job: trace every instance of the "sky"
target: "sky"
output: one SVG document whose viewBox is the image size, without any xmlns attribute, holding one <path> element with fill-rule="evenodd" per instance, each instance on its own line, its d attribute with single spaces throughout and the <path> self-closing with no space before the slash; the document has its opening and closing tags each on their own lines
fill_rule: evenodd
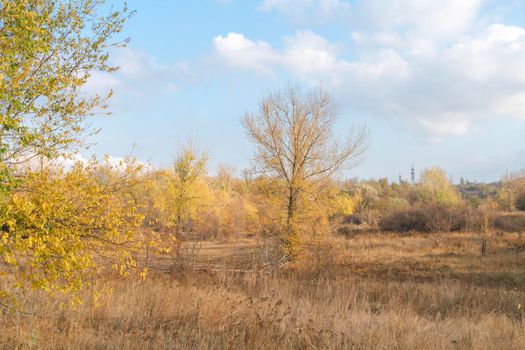
<svg viewBox="0 0 525 350">
<path fill-rule="evenodd" d="M 82 152 L 86 157 L 92 153 L 121 157 L 130 154 L 157 167 L 169 167 L 179 146 L 192 137 L 210 154 L 210 174 L 221 164 L 228 164 L 240 171 L 250 165 L 253 150 L 239 122 L 244 113 L 256 112 L 261 98 L 290 84 L 308 88 L 321 86 L 332 95 L 338 112 L 335 134 L 342 135 L 351 127 L 367 127 L 370 132 L 370 146 L 359 167 L 343 172 L 342 177 L 409 179 L 412 164 L 418 174 L 426 167 L 441 166 L 456 183 L 461 177 L 473 181 L 496 181 L 507 172 L 525 168 L 525 1 L 441 0 L 361 0 L 194 0 L 128 0 L 128 7 L 137 12 L 127 23 L 121 36 L 131 38 L 128 47 L 111 51 L 111 63 L 121 68 L 112 75 L 94 73 L 86 88 L 88 93 L 103 93 L 112 88 L 114 95 L 110 102 L 111 118 L 96 116 L 92 123 L 102 131 L 91 140 L 96 144 Z M 108 6 L 120 6 L 118 1 L 109 1 Z"/>
</svg>

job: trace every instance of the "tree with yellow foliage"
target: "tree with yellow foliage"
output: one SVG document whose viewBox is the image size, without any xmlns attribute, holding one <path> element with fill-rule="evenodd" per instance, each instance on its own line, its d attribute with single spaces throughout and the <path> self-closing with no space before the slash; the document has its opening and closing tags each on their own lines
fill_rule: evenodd
<svg viewBox="0 0 525 350">
<path fill-rule="evenodd" d="M 104 0 L 76 0 L 66 1 L 28 0 L 0 0 L 0 166 L 5 178 L 10 168 L 36 157 L 52 158 L 69 153 L 82 144 L 85 137 L 94 131 L 85 119 L 96 112 L 102 112 L 109 94 L 105 96 L 88 96 L 81 90 L 94 71 L 111 72 L 117 68 L 108 64 L 108 49 L 125 43 L 112 43 L 111 38 L 121 30 L 129 14 L 125 8 L 121 11 L 113 11 L 104 16 L 100 14 Z M 4 177 L 2 184 L 7 185 Z"/>
<path fill-rule="evenodd" d="M 190 218 L 197 207 L 198 203 L 202 196 L 199 192 L 204 186 L 200 182 L 206 171 L 207 157 L 205 153 L 200 151 L 193 141 L 182 147 L 174 162 L 173 172 L 170 175 L 168 188 L 171 195 L 171 208 L 172 212 L 171 221 L 173 222 L 177 239 L 181 239 L 184 229 L 184 223 Z"/>
<path fill-rule="evenodd" d="M 460 203 L 460 197 L 457 190 L 450 182 L 444 170 L 438 167 L 433 167 L 424 170 L 420 177 L 420 181 L 417 186 L 416 190 L 420 200 L 424 203 L 428 204 L 451 205 L 456 205 Z"/>
<path fill-rule="evenodd" d="M 129 191 L 129 178 L 116 169 L 109 169 L 94 162 L 87 165 L 79 164 L 68 170 L 61 167 L 45 167 L 43 162 L 71 154 L 85 143 L 84 138 L 95 132 L 86 120 L 90 115 L 103 112 L 110 94 L 89 96 L 82 89 L 94 72 L 112 72 L 117 68 L 108 64 L 108 49 L 125 43 L 111 42 L 114 35 L 120 32 L 129 14 L 126 8 L 101 14 L 104 0 L 81 0 L 59 1 L 37 0 L 0 0 L 0 216 L 2 224 L 0 235 L 0 297 L 6 296 L 13 287 L 30 287 L 51 291 L 74 292 L 80 290 L 89 272 L 96 271 L 102 258 L 107 258 L 124 273 L 127 268 L 136 266 L 129 249 L 137 239 L 135 235 L 142 219 L 136 209 L 137 203 Z M 34 158 L 43 160 L 40 172 L 34 172 L 24 166 Z M 126 167 L 125 172 L 134 173 L 133 167 Z"/>
<path fill-rule="evenodd" d="M 496 198 L 500 207 L 507 211 L 511 211 L 515 209 L 521 210 L 525 210 L 525 177 L 523 173 L 516 173 L 503 178 L 501 186 L 497 193 Z"/>
<path fill-rule="evenodd" d="M 333 137 L 333 129 L 336 118 L 336 114 L 329 94 L 319 88 L 304 92 L 297 88 L 291 87 L 281 92 L 271 94 L 261 101 L 259 113 L 245 115 L 242 122 L 249 138 L 256 146 L 255 159 L 261 173 L 278 178 L 281 191 L 282 204 L 286 211 L 286 233 L 284 239 L 284 252 L 290 258 L 297 256 L 300 233 L 298 216 L 322 185 L 341 169 L 352 167 L 365 151 L 368 137 L 366 130 L 351 130 L 345 138 L 338 140 Z"/>
<path fill-rule="evenodd" d="M 158 173 L 152 187 L 151 194 L 153 198 L 154 206 L 158 213 L 161 229 L 165 230 L 167 239 L 170 243 L 174 266 L 182 264 L 183 253 L 182 249 L 185 242 L 190 238 L 190 234 L 195 233 L 195 224 L 204 219 L 204 210 L 211 202 L 209 189 L 204 177 L 206 171 L 207 157 L 205 152 L 200 151 L 196 144 L 191 141 L 179 149 L 172 168 Z"/>
<path fill-rule="evenodd" d="M 29 172 L 23 177 L 17 189 L 4 197 L 0 203 L 0 220 L 2 224 L 0 232 L 0 298 L 8 296 L 12 287 L 40 289 L 46 291 L 59 291 L 69 294 L 76 294 L 89 280 L 89 275 L 106 266 L 111 266 L 123 274 L 139 268 L 134 256 L 146 244 L 140 230 L 143 218 L 139 211 L 140 203 L 131 190 L 140 180 L 141 165 L 131 162 L 125 162 L 116 167 L 106 162 L 102 164 L 92 159 L 88 164 L 78 163 L 71 169 L 66 170 L 62 167 L 49 167 L 37 172 Z"/>
</svg>

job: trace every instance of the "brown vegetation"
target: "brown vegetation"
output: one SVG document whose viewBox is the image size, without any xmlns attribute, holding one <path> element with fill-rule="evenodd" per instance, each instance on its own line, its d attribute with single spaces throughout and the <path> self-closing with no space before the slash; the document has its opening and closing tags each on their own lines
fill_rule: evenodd
<svg viewBox="0 0 525 350">
<path fill-rule="evenodd" d="M 4 311 L 0 323 L 4 348 L 151 349 L 165 348 L 290 349 L 302 348 L 363 349 L 393 348 L 430 349 L 519 349 L 525 347 L 525 337 L 522 307 L 525 303 L 525 255 L 511 248 L 520 240 L 517 234 L 503 234 L 491 240 L 489 257 L 479 258 L 479 235 L 464 233 L 444 233 L 440 246 L 433 249 L 430 240 L 418 235 L 400 236 L 396 234 L 363 234 L 350 239 L 332 239 L 318 255 L 320 265 L 309 257 L 310 265 L 301 260 L 271 273 L 233 272 L 228 266 L 248 263 L 247 256 L 254 255 L 259 245 L 253 240 L 246 238 L 241 246 L 213 241 L 204 243 L 198 258 L 200 263 L 209 262 L 212 255 L 217 266 L 223 265 L 222 271 L 198 271 L 175 274 L 154 273 L 148 280 L 121 279 L 111 275 L 100 277 L 104 292 L 97 307 L 90 300 L 90 293 L 86 291 L 85 302 L 76 309 L 61 308 L 59 300 L 41 299 L 35 294 L 21 301 L 20 308 L 29 314 Z"/>
<path fill-rule="evenodd" d="M 255 147 L 254 167 L 239 179 L 231 168 L 223 165 L 214 177 L 207 173 L 207 156 L 193 141 L 181 147 L 170 169 L 154 169 L 130 157 L 117 161 L 108 156 L 101 162 L 95 158 L 66 167 L 65 161 L 90 142 L 84 138 L 93 133 L 88 118 L 105 110 L 110 93 L 89 97 L 84 88 L 94 71 L 111 73 L 118 68 L 109 65 L 110 48 L 125 45 L 112 41 L 130 14 L 125 7 L 100 17 L 105 1 L 1 1 L 0 9 L 0 183 L 0 346 L 7 349 L 202 349 L 450 349 L 524 349 L 525 262 L 523 241 L 525 200 L 525 174 L 506 175 L 499 183 L 481 184 L 462 181 L 459 186 L 452 185 L 445 171 L 437 167 L 423 170 L 418 181 L 391 183 L 386 179 L 338 181 L 337 174 L 356 165 L 367 147 L 368 132 L 356 129 L 340 139 L 335 138 L 335 111 L 329 95 L 321 89 L 290 88 L 263 98 L 258 113 L 245 115 L 242 123 Z"/>
</svg>

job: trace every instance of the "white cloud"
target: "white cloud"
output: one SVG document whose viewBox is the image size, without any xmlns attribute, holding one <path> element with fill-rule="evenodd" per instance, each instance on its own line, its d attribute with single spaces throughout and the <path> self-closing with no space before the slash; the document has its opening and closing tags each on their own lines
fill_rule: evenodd
<svg viewBox="0 0 525 350">
<path fill-rule="evenodd" d="M 140 167 L 140 171 L 145 173 L 154 169 L 150 163 L 128 156 L 123 157 L 111 155 L 104 155 L 102 159 L 98 159 L 98 163 L 94 164 L 106 165 L 116 171 L 125 172 L 130 167 Z M 76 165 L 80 163 L 85 166 L 89 165 L 94 158 L 87 158 L 78 152 L 65 157 L 61 156 L 48 162 L 48 165 L 55 165 L 63 167 L 67 171 L 71 170 Z M 38 160 L 32 160 L 32 164 L 29 165 L 35 168 L 38 168 L 39 164 Z"/>
<path fill-rule="evenodd" d="M 468 132 L 477 120 L 498 117 L 509 117 L 525 119 L 525 30 L 521 28 L 499 25 L 488 26 L 481 35 L 473 37 L 466 37 L 447 48 L 441 50 L 434 55 L 424 59 L 408 58 L 415 76 L 407 84 L 388 98 L 398 105 L 401 114 L 412 117 L 433 135 L 462 134 Z"/>
<path fill-rule="evenodd" d="M 110 90 L 114 90 L 114 95 L 111 100 L 112 109 L 118 109 L 129 108 L 137 104 L 146 102 L 160 95 L 171 93 L 177 90 L 181 82 L 192 78 L 193 74 L 186 62 L 182 62 L 171 65 L 161 65 L 151 56 L 141 51 L 134 50 L 129 48 L 117 49 L 113 54 L 111 64 L 118 66 L 119 70 L 114 73 L 110 73 L 93 72 L 90 79 L 84 87 L 84 91 L 91 95 L 99 94 L 104 95 Z"/>
<path fill-rule="evenodd" d="M 91 77 L 83 87 L 84 91 L 91 95 L 103 95 L 107 94 L 108 90 L 117 88 L 120 84 L 120 80 L 114 76 L 103 72 L 96 71 L 91 73 Z"/>
<path fill-rule="evenodd" d="M 396 47 L 403 39 L 390 32 L 383 33 L 375 46 L 359 46 L 359 40 L 366 40 L 366 34 L 354 33 L 353 40 L 357 46 L 351 59 L 341 56 L 341 45 L 334 45 L 322 37 L 310 31 L 297 32 L 293 35 L 283 38 L 283 48 L 278 50 L 265 41 L 252 41 L 241 34 L 231 33 L 224 37 L 220 36 L 214 39 L 216 53 L 232 67 L 267 74 L 275 74 L 279 70 L 285 70 L 294 79 L 315 83 L 320 81 L 331 85 L 342 100 L 356 108 L 379 114 L 396 116 L 420 127 L 436 140 L 449 135 L 463 135 L 473 128 L 477 120 L 498 117 L 509 117 L 525 119 L 525 28 L 495 24 L 487 27 L 477 35 L 464 35 L 442 48 L 435 46 L 431 52 L 424 55 Z"/>
<path fill-rule="evenodd" d="M 476 19 L 482 4 L 482 0 L 421 0 L 417 1 L 407 0 L 368 0 L 359 2 L 359 17 L 367 23 L 363 25 L 369 32 L 391 32 L 402 33 L 405 45 L 409 45 L 415 52 L 425 52 L 432 49 L 444 40 L 454 38 L 463 33 L 472 23 Z"/>
<path fill-rule="evenodd" d="M 430 119 L 420 118 L 418 121 L 420 125 L 430 132 L 432 140 L 438 142 L 442 141 L 442 135 L 461 135 L 465 134 L 468 130 L 470 126 L 470 122 L 461 115 L 452 113 L 444 113 L 441 115 L 437 115 Z"/>
<path fill-rule="evenodd" d="M 338 60 L 336 56 L 336 50 L 335 46 L 330 44 L 323 38 L 309 31 L 298 32 L 293 36 L 285 37 L 285 49 L 280 58 L 282 64 L 299 75 L 306 75 L 319 72 L 326 73 L 335 69 L 344 62 Z"/>
<path fill-rule="evenodd" d="M 268 74 L 279 68 L 284 68 L 299 78 L 314 80 L 328 80 L 337 84 L 343 76 L 349 74 L 358 80 L 389 78 L 403 79 L 409 73 L 406 63 L 402 57 L 393 50 L 388 49 L 382 50 L 369 57 L 364 57 L 360 60 L 352 61 L 337 58 L 337 46 L 330 43 L 320 36 L 310 31 L 300 31 L 291 36 L 284 37 L 284 49 L 280 51 L 275 50 L 269 43 L 262 41 L 255 42 L 237 33 L 232 33 L 214 38 L 214 43 L 217 54 L 231 67 L 254 71 L 258 73 Z"/>
<path fill-rule="evenodd" d="M 463 66 L 466 75 L 481 82 L 489 80 L 512 80 L 525 81 L 525 66 L 522 62 L 525 54 L 525 29 L 513 26 L 507 26 L 500 24 L 495 24 L 488 27 L 482 35 L 472 38 L 468 37 L 453 45 L 451 49 L 447 50 L 445 59 L 450 65 L 454 64 Z"/>
<path fill-rule="evenodd" d="M 276 10 L 297 20 L 305 20 L 314 18 L 319 20 L 326 19 L 335 16 L 339 17 L 348 15 L 350 13 L 351 7 L 347 1 L 341 0 L 263 0 L 259 7 L 262 11 L 269 11 Z"/>
<path fill-rule="evenodd" d="M 151 164 L 137 159 L 129 156 L 124 157 L 109 155 L 104 155 L 104 163 L 113 169 L 117 171 L 126 171 L 129 167 L 133 167 L 137 166 L 141 167 L 141 172 L 147 172 L 152 170 L 153 168 Z"/>
<path fill-rule="evenodd" d="M 393 45 L 397 48 L 403 48 L 418 54 L 426 55 L 433 52 L 442 43 L 463 33 L 475 22 L 485 0 L 360 0 L 353 2 L 342 0 L 263 0 L 258 8 L 265 11 L 278 11 L 294 20 L 298 20 L 304 23 L 315 24 L 320 19 L 327 21 L 340 21 L 343 26 L 347 26 L 351 32 L 366 32 L 367 42 L 374 42 L 380 44 Z"/>
<path fill-rule="evenodd" d="M 269 44 L 261 41 L 255 42 L 246 38 L 243 34 L 234 33 L 230 33 L 224 37 L 222 36 L 218 36 L 214 38 L 214 46 L 219 55 L 223 57 L 230 66 L 241 68 L 254 70 L 260 73 L 267 73 L 270 71 L 269 66 L 273 64 L 277 58 L 275 53 Z"/>
<path fill-rule="evenodd" d="M 328 43 L 325 39 L 311 32 L 297 32 L 294 36 L 284 37 L 285 47 L 284 52 L 277 52 L 269 43 L 262 41 L 253 41 L 238 33 L 230 33 L 225 36 L 218 36 L 214 38 L 214 46 L 218 54 L 228 65 L 232 67 L 250 70 L 265 74 L 271 73 L 276 66 L 282 66 L 301 75 L 316 72 L 326 72 L 332 70 L 338 63 L 336 59 L 334 47 Z"/>
</svg>

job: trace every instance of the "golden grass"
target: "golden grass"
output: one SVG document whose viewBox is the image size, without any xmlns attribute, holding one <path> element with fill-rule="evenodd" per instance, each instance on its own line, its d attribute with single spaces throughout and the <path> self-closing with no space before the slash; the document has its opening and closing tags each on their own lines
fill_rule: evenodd
<svg viewBox="0 0 525 350">
<path fill-rule="evenodd" d="M 508 233 L 491 236 L 488 245 L 489 255 L 482 259 L 480 255 L 480 238 L 477 234 L 469 233 L 441 233 L 433 236 L 439 237 L 439 244 L 435 248 L 432 240 L 424 235 L 372 234 L 358 236 L 343 243 L 345 248 L 346 255 L 345 268 L 361 276 L 372 277 L 394 280 L 434 280 L 442 278 L 452 279 L 485 286 L 501 286 L 521 288 L 525 287 L 525 255 L 514 248 L 523 240 L 521 235 Z"/>
<path fill-rule="evenodd" d="M 335 243 L 340 246 L 338 259 L 323 267 L 323 275 L 316 269 L 296 264 L 273 274 L 191 273 L 175 276 L 159 273 L 144 281 L 118 279 L 111 276 L 101 277 L 100 283 L 110 291 L 103 296 L 99 307 L 93 306 L 86 291 L 86 302 L 75 310 L 59 308 L 59 301 L 30 295 L 20 306 L 31 313 L 30 317 L 8 312 L 0 317 L 1 344 L 6 348 L 71 349 L 382 349 L 525 349 L 525 325 L 521 305 L 525 305 L 525 284 L 521 283 L 525 267 L 523 256 L 508 249 L 518 237 L 511 234 L 492 238 L 489 257 L 480 260 L 476 235 L 464 234 L 443 234 L 437 249 L 423 236 L 386 235 L 362 235 L 349 240 L 339 239 Z M 228 259 L 236 254 L 230 243 L 210 242 L 208 251 Z"/>
</svg>

